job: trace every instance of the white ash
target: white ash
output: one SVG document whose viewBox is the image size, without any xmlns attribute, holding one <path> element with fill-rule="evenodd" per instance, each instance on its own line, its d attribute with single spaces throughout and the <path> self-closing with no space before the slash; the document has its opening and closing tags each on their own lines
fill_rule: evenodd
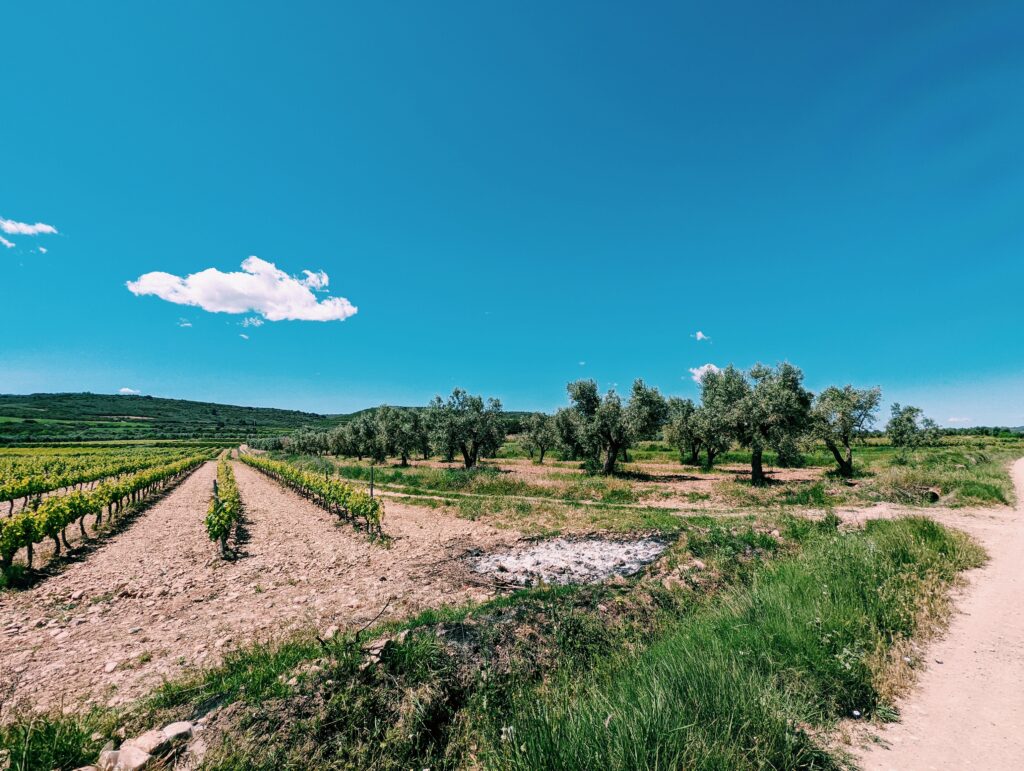
<svg viewBox="0 0 1024 771">
<path fill-rule="evenodd" d="M 631 540 L 614 540 L 592 537 L 581 539 L 555 538 L 512 550 L 487 554 L 473 560 L 473 570 L 478 573 L 491 575 L 505 582 L 526 586 L 542 582 L 555 584 L 596 583 L 614 576 L 631 576 L 653 561 L 666 549 L 668 543 L 654 536 Z"/>
</svg>

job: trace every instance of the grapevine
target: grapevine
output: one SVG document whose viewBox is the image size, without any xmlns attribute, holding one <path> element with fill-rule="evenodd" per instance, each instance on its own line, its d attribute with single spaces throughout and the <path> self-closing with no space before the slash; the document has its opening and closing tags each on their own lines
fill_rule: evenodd
<svg viewBox="0 0 1024 771">
<path fill-rule="evenodd" d="M 365 492 L 335 478 L 317 475 L 297 468 L 288 463 L 250 454 L 240 454 L 240 460 L 290 487 L 328 511 L 356 525 L 361 519 L 372 536 L 382 536 L 383 502 L 378 498 L 372 498 Z"/>
</svg>

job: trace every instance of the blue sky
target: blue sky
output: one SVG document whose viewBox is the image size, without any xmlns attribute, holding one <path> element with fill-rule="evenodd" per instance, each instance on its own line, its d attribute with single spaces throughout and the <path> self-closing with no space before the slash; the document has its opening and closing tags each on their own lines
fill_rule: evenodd
<svg viewBox="0 0 1024 771">
<path fill-rule="evenodd" d="M 502 398 L 508 408 L 550 409 L 563 403 L 565 382 L 583 376 L 624 390 L 638 376 L 672 394 L 696 395 L 691 367 L 789 360 L 803 368 L 810 388 L 845 382 L 882 386 L 888 399 L 919 404 L 938 421 L 1024 425 L 1024 47 L 1024 7 L 1019 3 L 715 3 L 513 3 L 252 3 L 21 2 L 5 8 L 0 70 L 7 74 L 0 131 L 0 233 L 13 247 L 0 246 L 0 392 L 136 389 L 148 394 L 337 412 L 383 403 L 418 404 L 457 385 Z M 38 222 L 59 232 L 25 233 Z"/>
</svg>

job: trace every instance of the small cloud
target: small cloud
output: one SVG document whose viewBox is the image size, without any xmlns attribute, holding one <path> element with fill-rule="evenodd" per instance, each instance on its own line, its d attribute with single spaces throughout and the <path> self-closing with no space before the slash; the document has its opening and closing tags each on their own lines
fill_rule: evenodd
<svg viewBox="0 0 1024 771">
<path fill-rule="evenodd" d="M 246 327 L 258 327 L 263 326 L 264 322 L 261 318 L 257 317 L 247 317 L 241 322 L 241 326 Z"/>
<path fill-rule="evenodd" d="M 704 333 L 702 331 L 698 330 L 695 334 L 691 334 L 690 337 L 698 341 L 709 341 L 712 339 Z"/>
<path fill-rule="evenodd" d="M 304 271 L 306 278 L 301 280 L 277 268 L 273 263 L 251 256 L 241 264 L 242 272 L 225 272 L 212 268 L 182 277 L 163 272 L 149 272 L 125 285 L 136 296 L 153 295 L 172 303 L 199 307 L 207 311 L 240 314 L 255 312 L 268 321 L 293 320 L 326 321 L 347 319 L 359 310 L 344 297 L 330 297 L 318 300 L 311 288 L 321 289 L 327 286 L 328 276 L 322 272 Z"/>
<path fill-rule="evenodd" d="M 586 361 L 582 361 L 582 360 L 578 362 L 579 367 L 580 366 L 584 366 L 586 365 Z"/>
<path fill-rule="evenodd" d="M 0 237 L 0 244 L 9 249 L 15 247 L 15 243 L 12 242 L 1 236 Z"/>
<path fill-rule="evenodd" d="M 971 419 L 966 417 L 951 417 L 947 419 L 948 424 L 949 423 L 955 424 L 960 423 L 965 423 L 970 422 Z"/>
<path fill-rule="evenodd" d="M 142 392 L 139 390 L 126 387 L 121 387 L 117 393 L 121 395 L 138 395 Z"/>
<path fill-rule="evenodd" d="M 38 251 L 43 254 L 46 254 L 48 251 L 48 249 L 44 247 L 40 246 L 39 248 L 38 246 Z"/>
<path fill-rule="evenodd" d="M 241 333 L 240 332 L 240 337 L 245 340 L 249 340 L 250 338 L 247 334 Z"/>
<path fill-rule="evenodd" d="M 179 318 L 177 325 L 182 328 L 190 328 L 194 325 L 186 318 Z"/>
<path fill-rule="evenodd" d="M 53 226 L 39 222 L 32 224 L 14 221 L 0 217 L 0 230 L 8 234 L 28 235 L 49 234 L 56 234 L 58 231 Z"/>
<path fill-rule="evenodd" d="M 705 376 L 709 373 L 713 372 L 716 373 L 722 371 L 715 364 L 707 363 L 699 367 L 689 369 L 690 374 L 693 381 L 700 384 Z"/>
</svg>

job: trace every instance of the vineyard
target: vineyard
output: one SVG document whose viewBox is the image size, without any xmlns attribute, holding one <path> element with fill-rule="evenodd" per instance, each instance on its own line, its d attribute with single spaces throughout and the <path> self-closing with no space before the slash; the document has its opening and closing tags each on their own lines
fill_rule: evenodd
<svg viewBox="0 0 1024 771">
<path fill-rule="evenodd" d="M 22 507 L 26 506 L 31 498 L 73 487 L 100 483 L 109 479 L 169 463 L 200 452 L 203 448 L 160 448 L 133 447 L 129 448 L 74 448 L 43 448 L 8 450 L 0 450 L 0 505 L 6 504 L 9 515 L 14 513 L 17 503 Z"/>
<path fill-rule="evenodd" d="M 250 454 L 241 454 L 242 461 L 295 490 L 321 507 L 358 527 L 360 519 L 370 534 L 379 537 L 383 535 L 382 526 L 384 507 L 380 499 L 372 497 L 367 493 L 341 480 L 325 475 L 319 475 L 297 468 L 287 462 Z"/>
<path fill-rule="evenodd" d="M 10 511 L 0 521 L 0 568 L 8 574 L 18 552 L 24 549 L 27 568 L 33 566 L 34 547 L 46 539 L 52 539 L 55 556 L 59 556 L 62 548 L 70 548 L 66 529 L 77 522 L 83 540 L 87 537 L 85 518 L 94 515 L 93 531 L 98 531 L 105 516 L 112 521 L 128 507 L 172 486 L 214 455 L 212 450 L 194 449 L 133 449 L 126 451 L 99 451 L 57 452 L 46 450 L 7 452 L 0 456 L 0 492 Z M 20 498 L 20 507 L 16 512 L 13 503 Z"/>
</svg>

